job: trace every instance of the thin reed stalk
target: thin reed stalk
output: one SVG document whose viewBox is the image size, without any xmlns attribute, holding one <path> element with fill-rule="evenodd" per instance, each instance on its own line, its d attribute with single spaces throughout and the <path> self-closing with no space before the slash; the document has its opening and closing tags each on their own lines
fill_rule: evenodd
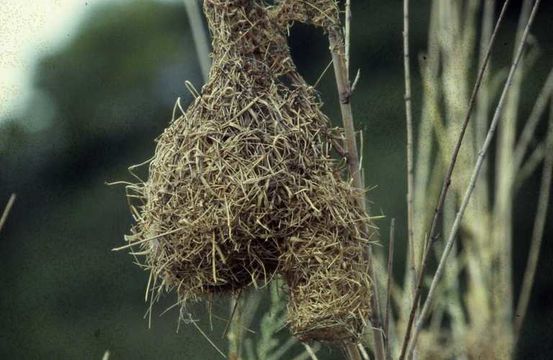
<svg viewBox="0 0 553 360">
<path fill-rule="evenodd" d="M 407 219 L 408 241 L 410 254 L 411 278 L 416 282 L 417 264 L 415 247 L 414 232 L 413 191 L 414 187 L 413 132 L 412 108 L 411 89 L 410 55 L 409 50 L 409 0 L 404 0 L 403 5 L 403 60 L 404 70 L 405 92 L 404 98 L 405 104 L 406 126 L 407 141 L 406 141 L 407 175 Z"/>
<path fill-rule="evenodd" d="M 516 345 L 520 337 L 520 333 L 525 319 L 539 258 L 548 208 L 550 195 L 553 169 L 553 98 L 550 99 L 550 110 L 549 127 L 546 142 L 546 153 L 542 172 L 542 176 L 538 203 L 531 240 L 531 244 L 518 303 L 516 309 L 514 323 L 514 344 Z"/>
<path fill-rule="evenodd" d="M 524 68 L 529 61 L 529 56 L 523 56 L 520 60 L 521 71 L 515 72 L 502 116 L 501 124 L 498 128 L 496 151 L 495 174 L 497 180 L 494 187 L 494 209 L 492 223 L 493 230 L 491 238 L 495 253 L 494 260 L 497 264 L 491 289 L 493 295 L 492 299 L 494 320 L 496 328 L 505 328 L 501 332 L 502 341 L 497 341 L 512 344 L 513 292 L 512 258 L 513 230 L 512 224 L 513 214 L 514 175 L 517 170 L 514 166 L 514 149 L 516 141 L 516 127 L 522 92 L 522 85 Z M 523 1 L 518 21 L 517 30 L 513 50 L 513 60 L 516 56 L 518 45 L 522 38 L 530 13 L 532 1 Z"/>
<path fill-rule="evenodd" d="M 388 249 L 387 270 L 386 299 L 386 303 L 383 327 L 387 356 L 389 357 L 391 356 L 389 336 L 390 319 L 391 307 L 391 285 L 393 274 L 394 249 L 395 237 L 395 219 L 393 218 L 391 219 Z"/>
<path fill-rule="evenodd" d="M 4 209 L 1 217 L 0 218 L 0 231 L 1 231 L 6 221 L 11 210 L 16 199 L 16 194 L 12 194 L 9 199 Z"/>
<path fill-rule="evenodd" d="M 413 332 L 413 336 L 407 351 L 408 356 L 411 354 L 425 319 L 428 315 L 432 302 L 434 299 L 437 285 L 443 274 L 444 268 L 449 254 L 455 241 L 464 212 L 470 200 L 472 194 L 485 157 L 494 135 L 502 113 L 506 98 L 510 88 L 524 50 L 528 34 L 538 9 L 541 0 L 537 0 L 534 4 L 520 41 L 515 58 L 512 64 L 500 98 L 498 103 L 484 143 L 480 151 L 467 188 L 459 209 L 457 213 L 444 250 L 431 284 L 430 289 L 425 301 Z"/>
<path fill-rule="evenodd" d="M 353 186 L 362 190 L 366 189 L 361 175 L 359 157 L 354 127 L 351 103 L 351 88 L 348 79 L 348 72 L 345 59 L 344 40 L 340 28 L 334 25 L 329 31 L 329 40 L 332 56 L 337 87 L 339 95 L 341 113 L 346 139 L 347 162 L 351 176 L 353 180 Z M 372 250 L 370 244 L 367 250 L 369 274 L 371 278 L 371 293 L 370 297 L 371 311 L 370 320 L 373 330 L 373 335 L 375 355 L 377 360 L 385 360 L 384 340 L 380 316 L 380 308 L 378 298 L 378 293 L 376 283 L 376 275 L 374 268 Z M 368 213 L 368 208 L 366 203 L 364 194 L 361 192 L 357 199 L 359 207 Z M 368 233 L 368 228 L 364 230 Z"/>
<path fill-rule="evenodd" d="M 496 37 L 500 25 L 504 17 L 509 1 L 510 0 L 506 0 L 504 4 L 493 32 L 486 52 L 485 59 L 481 67 L 469 101 L 467 112 L 457 141 L 454 148 L 449 166 L 440 193 L 437 206 L 434 211 L 434 214 L 426 242 L 426 247 L 418 274 L 417 283 L 403 342 L 400 356 L 400 360 L 404 360 L 410 339 L 412 326 L 417 310 L 417 304 L 420 298 L 423 286 L 424 276 L 428 262 L 433 242 L 436 240 L 436 230 L 437 220 L 443 208 L 448 190 L 451 184 L 451 179 L 456 163 L 465 133 L 467 129 L 478 92 L 480 88 Z"/>
</svg>

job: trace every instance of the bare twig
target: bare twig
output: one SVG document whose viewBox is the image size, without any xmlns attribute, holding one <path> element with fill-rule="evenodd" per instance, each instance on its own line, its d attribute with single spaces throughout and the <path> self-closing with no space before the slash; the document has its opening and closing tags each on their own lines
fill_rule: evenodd
<svg viewBox="0 0 553 360">
<path fill-rule="evenodd" d="M 389 323 L 391 308 L 390 310 L 391 302 L 391 282 L 393 275 L 394 244 L 395 240 L 395 219 L 391 219 L 388 251 L 387 272 L 386 303 L 384 319 L 383 325 L 383 329 L 386 346 L 386 350 L 389 358 L 390 356 L 389 333 Z"/>
<path fill-rule="evenodd" d="M 202 22 L 202 15 L 197 0 L 184 0 L 184 2 L 187 12 L 189 23 L 191 28 L 198 59 L 204 81 L 207 81 L 210 67 L 211 65 L 211 60 L 209 56 L 209 43 L 207 34 L 204 26 Z"/>
<path fill-rule="evenodd" d="M 16 194 L 12 194 L 9 199 L 0 218 L 0 231 L 1 231 L 6 221 L 16 199 Z"/>
<path fill-rule="evenodd" d="M 349 80 L 350 58 L 351 41 L 350 43 L 351 36 L 351 20 L 352 16 L 351 7 L 351 0 L 346 0 L 345 7 L 345 49 L 346 67 L 348 70 L 348 80 Z"/>
<path fill-rule="evenodd" d="M 351 88 L 351 89 L 352 94 L 355 90 L 360 79 L 360 69 L 358 69 L 355 77 L 352 83 Z"/>
<path fill-rule="evenodd" d="M 413 194 L 414 183 L 413 176 L 413 135 L 412 112 L 411 89 L 410 61 L 409 46 L 409 0 L 403 0 L 403 57 L 405 89 L 405 98 L 406 127 L 407 141 L 406 145 L 407 169 L 407 220 L 408 240 L 410 257 L 411 275 L 413 281 L 416 281 L 417 266 L 416 260 L 414 237 L 414 229 Z"/>
<path fill-rule="evenodd" d="M 417 305 L 421 295 L 424 276 L 433 242 L 436 238 L 436 230 L 437 220 L 443 208 L 446 196 L 451 183 L 451 179 L 452 175 L 462 143 L 468 125 L 478 92 L 480 88 L 491 53 L 492 48 L 496 38 L 499 27 L 503 19 L 510 0 L 506 0 L 497 21 L 488 46 L 485 57 L 481 67 L 475 84 L 473 88 L 465 118 L 457 142 L 453 151 L 451 161 L 448 168 L 439 197 L 438 203 L 435 209 L 430 229 L 426 242 L 426 246 L 418 276 L 417 283 L 410 312 L 405 335 L 399 360 L 405 359 L 405 357 L 410 338 L 414 318 L 418 307 Z"/>
<path fill-rule="evenodd" d="M 360 189 L 364 189 L 364 183 L 361 171 L 361 164 L 358 153 L 350 101 L 352 90 L 349 78 L 350 50 L 351 8 L 351 0 L 346 0 L 345 33 L 345 41 L 341 36 L 339 28 L 334 28 L 334 36 L 329 31 L 329 37 L 336 82 L 340 96 L 340 108 L 342 112 L 342 118 L 346 132 L 346 144 L 348 155 L 348 163 L 351 175 L 354 179 L 354 186 Z M 371 307 L 373 310 L 378 309 L 378 296 L 376 292 L 376 279 L 369 247 L 369 269 L 374 291 L 371 291 Z M 355 343 L 345 342 L 344 346 L 350 360 L 361 360 L 361 354 Z M 366 204 L 364 196 L 360 195 L 358 201 L 361 208 L 366 211 Z M 382 344 L 382 334 L 374 335 L 379 338 Z M 379 333 L 379 331 L 373 331 L 374 334 Z M 333 45 L 333 39 L 337 41 Z M 343 48 L 343 52 L 338 50 Z M 366 234 L 368 229 L 365 229 Z"/>
<path fill-rule="evenodd" d="M 361 175 L 359 157 L 356 140 L 350 99 L 351 95 L 351 90 L 347 75 L 347 71 L 344 53 L 344 43 L 343 36 L 339 27 L 336 26 L 328 30 L 329 34 L 330 49 L 332 54 L 334 69 L 339 97 L 343 124 L 345 132 L 346 140 L 347 161 L 350 174 L 353 180 L 353 186 L 364 191 L 365 187 Z M 376 284 L 376 275 L 372 258 L 372 249 L 369 245 L 367 252 L 369 274 L 372 280 L 370 301 L 371 305 L 371 324 L 373 328 L 373 335 L 375 347 L 376 360 L 384 360 L 385 358 L 383 334 L 381 330 L 380 309 L 378 301 L 378 290 Z M 368 213 L 367 205 L 363 193 L 360 193 L 357 200 L 359 207 Z M 363 230 L 368 234 L 368 229 Z"/>
<path fill-rule="evenodd" d="M 349 81 L 349 75 L 348 62 L 346 57 L 345 42 L 340 26 L 336 25 L 328 29 L 329 40 L 338 92 L 343 125 L 344 126 L 346 141 L 347 161 L 350 174 L 353 180 L 353 186 L 361 190 L 365 189 L 364 183 L 360 169 L 360 164 L 353 120 L 352 110 L 350 101 L 351 95 L 351 85 Z M 376 359 L 381 360 L 385 360 L 384 343 L 382 329 L 380 309 L 378 298 L 378 291 L 373 261 L 372 250 L 370 245 L 367 250 L 368 271 L 371 278 L 371 288 L 370 303 L 372 311 L 370 321 L 372 325 Z M 368 213 L 369 211 L 364 194 L 360 192 L 357 200 L 359 207 Z M 351 19 L 351 10 L 346 17 L 346 27 L 349 37 L 349 31 Z M 363 231 L 368 234 L 370 229 L 366 228 Z"/>
<path fill-rule="evenodd" d="M 435 274 L 432 281 L 428 295 L 425 301 L 413 332 L 413 337 L 406 354 L 410 354 L 417 340 L 418 335 L 428 314 L 436 291 L 437 285 L 441 278 L 445 267 L 447 258 L 455 241 L 462 217 L 470 199 L 483 163 L 486 154 L 495 132 L 504 107 L 506 97 L 510 88 L 525 46 L 528 34 L 541 0 L 536 0 L 533 6 L 531 14 L 525 28 L 514 60 L 512 64 L 500 98 L 496 108 L 488 131 L 484 143 L 481 148 L 467 188 L 458 211 Z"/>
<path fill-rule="evenodd" d="M 421 120 L 419 126 L 417 145 L 417 159 L 415 168 L 414 211 L 416 216 L 414 221 L 418 224 L 425 224 L 430 217 L 425 210 L 431 194 L 438 192 L 440 188 L 432 185 L 438 182 L 432 179 L 441 179 L 436 176 L 441 170 L 441 161 L 436 159 L 436 166 L 433 165 L 432 156 L 434 145 L 431 139 L 434 130 L 439 131 L 441 119 L 439 100 L 439 85 L 438 76 L 440 65 L 440 55 L 441 51 L 438 43 L 439 31 L 439 1 L 433 1 L 428 34 L 428 49 L 426 55 L 419 56 L 419 61 L 423 91 Z M 406 318 L 409 314 L 409 307 L 411 299 L 404 297 L 400 318 Z M 418 225 L 414 236 L 419 239 L 426 239 L 426 234 L 422 226 Z M 416 250 L 419 264 L 422 260 L 422 255 L 424 251 L 424 243 L 421 248 Z M 415 282 L 407 281 L 406 286 L 406 291 L 416 287 Z M 406 279 L 409 274 L 406 267 Z M 396 335 L 396 340 L 402 341 Z"/>
<path fill-rule="evenodd" d="M 526 316 L 529 301 L 534 281 L 536 269 L 537 268 L 543 236 L 549 202 L 553 168 L 553 101 L 552 99 L 550 110 L 550 118 L 548 135 L 546 139 L 546 152 L 543 169 L 537 210 L 534 222 L 531 244 L 520 294 L 515 314 L 514 325 L 514 331 L 515 335 L 514 342 L 515 346 L 520 336 L 520 332 Z"/>
</svg>

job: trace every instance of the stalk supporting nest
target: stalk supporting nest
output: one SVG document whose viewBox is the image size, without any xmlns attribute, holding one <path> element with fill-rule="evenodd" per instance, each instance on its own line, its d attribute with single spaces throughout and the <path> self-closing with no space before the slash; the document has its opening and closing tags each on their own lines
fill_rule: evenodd
<svg viewBox="0 0 553 360">
<path fill-rule="evenodd" d="M 325 27 L 338 16 L 336 4 L 330 0 L 312 1 L 287 0 L 276 6 L 268 7 L 250 0 L 204 1 L 204 9 L 213 41 L 213 63 L 207 83 L 186 112 L 175 118 L 157 141 L 156 153 L 150 163 L 148 181 L 127 186 L 135 223 L 127 240 L 130 246 L 140 246 L 145 266 L 159 285 L 151 289 L 156 292 L 162 287 L 175 289 L 182 303 L 213 294 L 234 292 L 251 285 L 262 286 L 279 272 L 286 280 L 289 290 L 289 325 L 299 339 L 329 341 L 356 340 L 362 332 L 370 312 L 370 281 L 365 250 L 376 231 L 365 213 L 356 202 L 357 190 L 341 178 L 344 165 L 332 158 L 344 138 L 339 130 L 331 128 L 315 92 L 297 72 L 287 45 L 286 30 L 293 20 Z"/>
</svg>

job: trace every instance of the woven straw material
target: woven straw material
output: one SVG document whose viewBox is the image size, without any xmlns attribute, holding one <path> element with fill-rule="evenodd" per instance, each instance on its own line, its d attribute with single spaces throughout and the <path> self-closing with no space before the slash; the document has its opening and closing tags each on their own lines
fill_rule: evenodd
<svg viewBox="0 0 553 360">
<path fill-rule="evenodd" d="M 356 190 L 342 178 L 343 164 L 333 157 L 343 141 L 342 133 L 330 126 L 315 92 L 297 72 L 287 47 L 286 31 L 291 21 L 308 21 L 315 25 L 326 26 L 329 15 L 314 16 L 311 8 L 293 7 L 293 0 L 271 7 L 248 0 L 205 0 L 204 9 L 213 41 L 213 63 L 207 83 L 186 111 L 177 116 L 158 139 L 155 154 L 149 165 L 148 180 L 127 187 L 135 223 L 126 241 L 141 248 L 139 254 L 146 256 L 143 265 L 149 269 L 156 284 L 152 289 L 171 288 L 176 290 L 182 303 L 212 294 L 234 292 L 251 285 L 262 286 L 278 273 L 285 277 L 289 290 L 289 321 L 292 331 L 302 339 L 333 341 L 359 337 L 370 311 L 366 251 L 371 236 L 375 233 L 368 217 L 355 203 Z M 290 6 L 297 10 L 298 16 L 290 17 Z M 326 1 L 332 9 L 337 7 L 333 1 Z M 361 231 L 368 226 L 370 235 Z"/>
</svg>

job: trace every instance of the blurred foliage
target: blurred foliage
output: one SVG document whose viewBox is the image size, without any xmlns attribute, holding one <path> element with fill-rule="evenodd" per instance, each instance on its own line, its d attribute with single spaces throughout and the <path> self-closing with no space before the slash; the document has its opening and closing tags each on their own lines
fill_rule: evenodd
<svg viewBox="0 0 553 360">
<path fill-rule="evenodd" d="M 106 187 L 105 181 L 128 179 L 127 167 L 151 157 L 154 147 L 153 141 L 169 122 L 175 100 L 180 96 L 184 106 L 191 100 L 183 82 L 188 79 L 200 89 L 201 77 L 182 2 L 116 1 L 92 7 L 74 36 L 57 51 L 38 60 L 35 68 L 33 95 L 20 117 L 0 121 L 0 203 L 4 203 L 12 191 L 19 195 L 8 222 L 0 235 L 0 252 L 2 267 L 0 274 L 0 358 L 23 359 L 100 359 L 108 348 L 113 359 L 214 359 L 220 356 L 192 326 L 182 326 L 176 334 L 178 310 L 171 310 L 161 318 L 157 316 L 175 300 L 169 296 L 156 306 L 151 330 L 142 316 L 147 308 L 143 300 L 147 275 L 134 265 L 130 256 L 109 250 L 122 243 L 122 235 L 128 230 L 130 219 L 122 187 Z M 354 95 L 354 111 L 358 128 L 365 130 L 363 146 L 366 184 L 379 186 L 370 193 L 374 212 L 398 218 L 398 249 L 402 243 L 405 208 L 403 93 L 401 42 L 401 2 L 354 1 L 352 69 L 361 68 L 361 81 Z M 553 315 L 551 293 L 551 261 L 541 261 L 521 358 L 539 358 L 551 350 Z M 299 70 L 313 84 L 330 60 L 324 35 L 299 25 L 292 30 L 291 45 Z M 553 9 L 545 3 L 536 25 L 537 41 L 543 48 L 543 54 L 536 64 L 536 79 L 550 65 L 552 39 L 546 14 Z M 537 182 L 532 179 L 517 200 L 519 220 L 514 229 L 522 234 L 530 232 Z M 412 7 L 413 54 L 425 49 L 428 8 L 425 1 Z M 322 79 L 319 88 L 328 114 L 336 120 L 338 110 L 331 69 Z M 226 345 L 220 335 L 224 321 L 214 320 L 215 330 L 210 337 L 224 350 Z M 521 273 L 528 244 L 516 244 L 515 254 L 523 254 L 515 263 Z M 216 301 L 213 308 L 219 316 L 228 316 L 227 303 Z M 552 258 L 553 246 L 547 242 L 541 260 Z M 192 308 L 192 314 L 205 312 L 202 304 Z M 419 93 L 419 79 L 415 70 L 415 94 Z M 198 324 L 204 329 L 210 328 L 206 317 Z M 419 97 L 415 96 L 415 116 L 419 111 Z M 384 230 L 389 222 L 387 218 L 379 223 Z M 545 237 L 553 233 L 550 220 Z M 517 14 L 513 11 L 510 28 Z M 335 350 L 328 358 L 337 358 Z"/>
</svg>

